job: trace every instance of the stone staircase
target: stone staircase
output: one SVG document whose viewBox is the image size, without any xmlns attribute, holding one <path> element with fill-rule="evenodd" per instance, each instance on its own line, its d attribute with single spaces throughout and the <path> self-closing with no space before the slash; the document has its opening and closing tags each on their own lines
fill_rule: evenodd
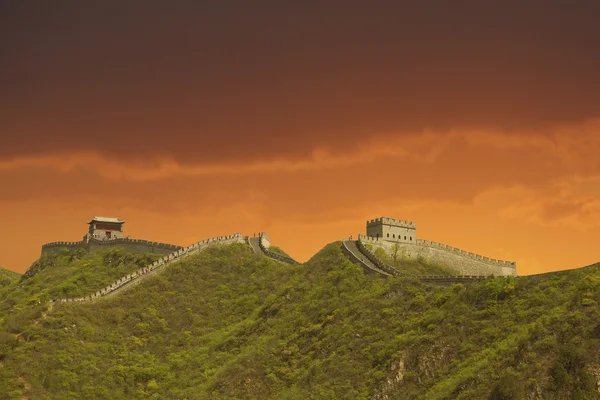
<svg viewBox="0 0 600 400">
<path fill-rule="evenodd" d="M 360 251 L 357 245 L 357 241 L 347 239 L 342 241 L 342 249 L 346 255 L 347 255 L 355 262 L 359 263 L 364 268 L 367 273 L 372 272 L 387 276 L 394 276 L 380 268 Z"/>
<path fill-rule="evenodd" d="M 268 257 L 281 262 L 296 265 L 301 264 L 295 260 L 291 257 L 276 253 L 271 251 L 263 245 L 261 236 L 257 237 L 248 237 L 247 242 L 252 248 L 255 253 Z"/>
<path fill-rule="evenodd" d="M 342 240 L 342 249 L 353 261 L 358 263 L 365 268 L 366 273 L 378 273 L 387 276 L 411 276 L 417 278 L 422 282 L 436 284 L 444 284 L 465 283 L 483 280 L 494 276 L 472 276 L 468 275 L 448 276 L 415 276 L 406 274 L 399 271 L 395 268 L 386 264 L 365 247 L 360 240 Z"/>
<path fill-rule="evenodd" d="M 260 245 L 260 237 L 247 237 L 247 242 L 251 247 L 255 254 L 263 255 L 267 256 Z"/>
</svg>

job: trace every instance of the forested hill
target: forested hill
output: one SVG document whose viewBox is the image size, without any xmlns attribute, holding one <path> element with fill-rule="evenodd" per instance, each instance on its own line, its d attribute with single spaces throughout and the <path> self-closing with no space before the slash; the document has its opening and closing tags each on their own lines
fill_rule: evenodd
<svg viewBox="0 0 600 400">
<path fill-rule="evenodd" d="M 600 395 L 600 266 L 595 266 L 536 277 L 496 278 L 466 285 L 438 286 L 425 284 L 414 278 L 386 278 L 368 275 L 344 256 L 339 242 L 328 245 L 304 265 L 288 265 L 252 253 L 247 244 L 217 245 L 169 266 L 163 272 L 118 295 L 91 303 L 48 305 L 43 301 L 59 293 L 84 295 L 94 291 L 152 258 L 114 250 L 98 254 L 66 253 L 40 261 L 36 275 L 16 281 L 0 292 L 0 397 L 11 399 L 452 399 L 597 399 Z"/>
<path fill-rule="evenodd" d="M 18 279 L 19 279 L 20 275 L 19 273 L 0 267 L 0 288 L 10 285 L 10 284 Z"/>
</svg>

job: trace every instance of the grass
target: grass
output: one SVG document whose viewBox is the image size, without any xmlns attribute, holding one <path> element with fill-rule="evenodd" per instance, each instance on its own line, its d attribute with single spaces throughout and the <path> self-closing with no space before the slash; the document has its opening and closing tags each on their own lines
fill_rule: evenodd
<svg viewBox="0 0 600 400">
<path fill-rule="evenodd" d="M 597 399 L 594 372 L 599 368 L 600 328 L 600 266 L 538 277 L 496 278 L 468 285 L 439 286 L 423 284 L 414 278 L 384 278 L 368 276 L 342 254 L 339 241 L 328 245 L 303 265 L 286 265 L 255 254 L 244 244 L 217 246 L 180 261 L 122 294 L 92 304 L 59 304 L 50 312 L 40 305 L 26 303 L 26 295 L 14 299 L 20 308 L 18 340 L 11 318 L 5 320 L 0 331 L 0 391 L 9 398 L 102 399 L 368 399 L 387 397 L 391 399 L 520 399 L 537 394 L 548 400 L 568 398 Z M 54 269 L 73 268 L 66 253 L 34 275 L 37 290 L 49 292 L 62 283 Z M 94 292 L 99 282 L 79 279 L 80 292 Z M 100 273 L 105 266 L 88 266 Z"/>
<path fill-rule="evenodd" d="M 21 274 L 18 273 L 4 268 L 0 267 L 0 289 L 9 285 L 20 278 Z"/>
</svg>

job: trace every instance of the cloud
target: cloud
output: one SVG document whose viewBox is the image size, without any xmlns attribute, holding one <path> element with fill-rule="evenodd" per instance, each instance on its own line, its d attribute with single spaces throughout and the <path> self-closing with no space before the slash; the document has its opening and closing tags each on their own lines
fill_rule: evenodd
<svg viewBox="0 0 600 400">
<path fill-rule="evenodd" d="M 520 128 L 533 131 L 536 127 L 581 121 L 600 116 L 599 88 L 600 32 L 596 18 L 598 5 L 568 8 L 546 3 L 543 14 L 532 4 L 507 5 L 500 10 L 489 6 L 460 5 L 429 7 L 395 4 L 339 8 L 319 5 L 319 12 L 309 12 L 304 6 L 249 7 L 241 1 L 237 7 L 191 3 L 177 8 L 154 5 L 123 7 L 117 16 L 107 4 L 55 8 L 13 6 L 0 10 L 0 23 L 8 33 L 0 38 L 3 62 L 0 66 L 0 105 L 1 159 L 94 152 L 111 160 L 169 156 L 180 165 L 215 165 L 310 158 L 315 149 L 346 153 L 368 137 L 385 131 L 401 137 L 430 129 L 437 132 Z M 111 21 L 111 30 L 106 30 L 106 19 Z M 523 18 L 515 21 L 515 11 Z"/>
<path fill-rule="evenodd" d="M 81 168 L 93 170 L 102 178 L 144 181 L 175 177 L 189 177 L 211 175 L 242 175 L 262 173 L 308 171 L 345 167 L 398 157 L 424 162 L 433 162 L 443 151 L 448 142 L 442 136 L 430 133 L 422 133 L 416 135 L 399 138 L 387 135 L 365 140 L 357 143 L 357 150 L 345 152 L 336 151 L 326 148 L 314 148 L 310 156 L 303 158 L 277 157 L 261 160 L 252 160 L 244 163 L 236 162 L 211 163 L 205 164 L 201 160 L 195 165 L 185 165 L 168 155 L 154 156 L 141 160 L 135 158 L 116 160 L 96 152 L 84 152 L 56 155 L 17 157 L 11 160 L 0 160 L 0 171 L 11 171 L 27 168 L 50 168 L 62 173 L 68 172 Z"/>
<path fill-rule="evenodd" d="M 510 187 L 497 187 L 479 194 L 473 201 L 476 206 L 493 208 L 501 218 L 524 221 L 528 223 L 549 227 L 569 228 L 579 230 L 585 230 L 600 227 L 600 175 L 584 178 L 579 176 L 559 179 L 553 185 L 535 188 L 517 185 Z"/>
</svg>

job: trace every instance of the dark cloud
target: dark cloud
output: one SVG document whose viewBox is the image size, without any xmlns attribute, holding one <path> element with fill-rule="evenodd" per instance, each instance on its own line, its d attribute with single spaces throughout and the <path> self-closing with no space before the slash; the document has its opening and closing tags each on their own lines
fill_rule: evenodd
<svg viewBox="0 0 600 400">
<path fill-rule="evenodd" d="M 316 146 L 351 147 L 366 136 L 391 131 L 400 133 L 427 128 L 487 127 L 530 128 L 600 116 L 600 52 L 599 2 L 581 1 L 569 6 L 558 2 L 419 2 L 420 6 L 383 5 L 327 7 L 305 3 L 293 6 L 290 2 L 268 2 L 262 3 L 232 2 L 154 2 L 40 3 L 3 2 L 0 9 L 0 25 L 8 33 L 0 36 L 0 88 L 0 131 L 3 137 L 0 157 L 94 149 L 118 157 L 169 155 L 188 163 L 252 159 L 279 156 L 302 157 Z"/>
</svg>

